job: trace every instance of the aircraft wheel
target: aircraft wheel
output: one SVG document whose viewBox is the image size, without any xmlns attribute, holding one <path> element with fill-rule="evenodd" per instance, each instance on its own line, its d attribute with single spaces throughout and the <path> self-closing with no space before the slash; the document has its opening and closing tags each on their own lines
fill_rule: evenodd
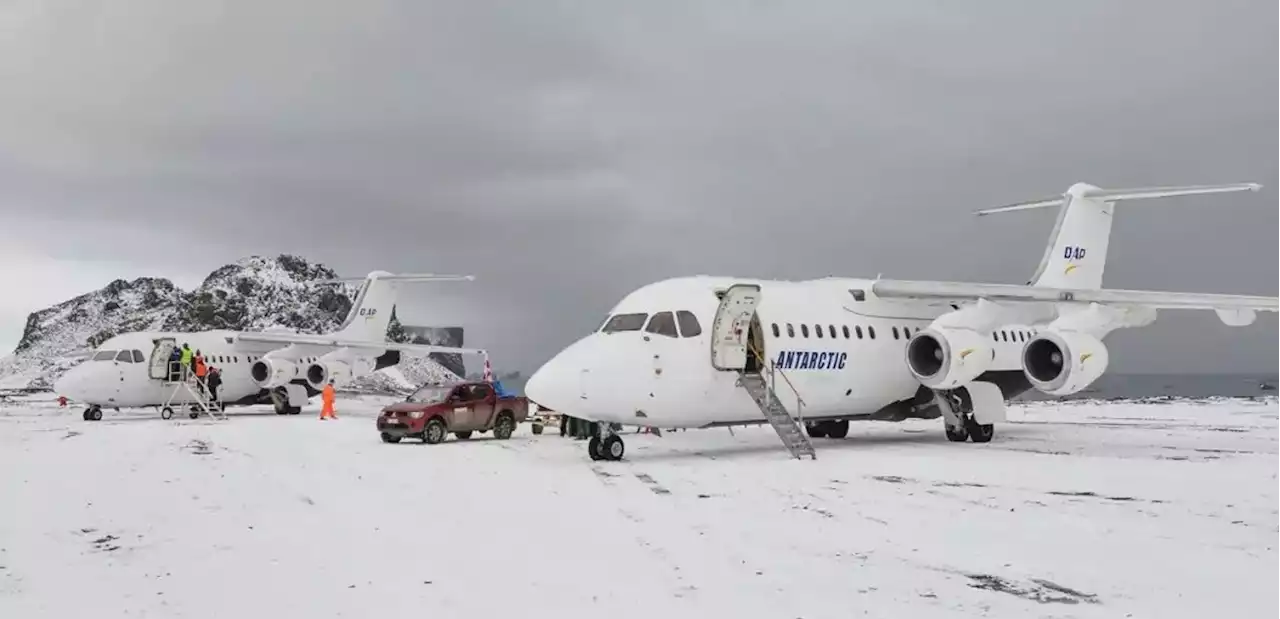
<svg viewBox="0 0 1280 619">
<path fill-rule="evenodd" d="M 812 424 L 806 423 L 805 428 L 807 435 L 811 438 L 823 438 L 827 436 L 828 429 L 824 421 L 823 423 Z"/>
<path fill-rule="evenodd" d="M 288 414 L 293 415 L 297 415 L 301 413 L 303 407 L 298 407 L 288 407 Z"/>
<path fill-rule="evenodd" d="M 82 417 L 84 421 L 89 421 L 90 419 L 90 413 L 92 409 L 91 408 L 87 408 L 82 412 Z"/>
<path fill-rule="evenodd" d="M 535 435 L 539 435 L 543 433 L 543 426 L 539 424 L 534 424 L 531 428 L 532 433 Z"/>
<path fill-rule="evenodd" d="M 968 438 L 968 431 L 963 427 L 958 427 L 954 428 L 949 425 L 944 426 L 947 439 L 952 442 L 965 442 Z"/>
<path fill-rule="evenodd" d="M 621 437 L 615 435 L 611 435 L 604 440 L 600 446 L 601 454 L 604 460 L 617 461 L 621 460 L 625 452 L 625 445 Z"/>
<path fill-rule="evenodd" d="M 165 420 L 171 419 L 174 411 L 171 407 L 165 406 L 167 407 L 162 408 L 161 413 L 161 418 Z"/>
<path fill-rule="evenodd" d="M 971 418 L 966 422 L 966 429 L 970 439 L 975 443 L 986 443 L 991 441 L 994 435 L 994 424 L 980 424 Z"/>
<path fill-rule="evenodd" d="M 189 413 L 189 418 L 194 420 L 198 418 L 201 412 L 197 411 L 192 411 L 190 412 Z"/>
<path fill-rule="evenodd" d="M 839 421 L 827 422 L 827 437 L 834 439 L 843 439 L 847 437 L 849 429 L 849 420 L 841 420 Z"/>
<path fill-rule="evenodd" d="M 101 408 L 97 406 L 91 406 L 87 412 L 88 420 L 93 421 L 99 421 L 102 419 L 103 415 Z"/>
<path fill-rule="evenodd" d="M 604 459 L 604 455 L 600 451 L 601 442 L 599 438 L 594 436 L 589 439 L 587 446 L 588 452 L 591 460 L 596 461 Z"/>
</svg>

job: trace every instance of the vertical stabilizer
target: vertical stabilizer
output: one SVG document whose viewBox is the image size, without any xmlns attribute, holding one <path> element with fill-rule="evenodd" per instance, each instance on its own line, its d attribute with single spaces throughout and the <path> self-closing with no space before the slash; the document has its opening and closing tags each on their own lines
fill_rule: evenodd
<svg viewBox="0 0 1280 619">
<path fill-rule="evenodd" d="M 1262 187 L 1256 183 L 1249 183 L 1108 190 L 1084 183 L 1075 183 L 1060 197 L 1015 204 L 979 211 L 977 215 L 1060 206 L 1059 214 L 1040 265 L 1028 284 L 1040 287 L 1075 289 L 1100 289 L 1102 285 L 1115 204 L 1120 201 L 1243 191 L 1258 191 Z"/>
<path fill-rule="evenodd" d="M 393 274 L 383 271 L 373 271 L 365 278 L 356 296 L 349 314 L 335 333 L 342 339 L 381 342 L 385 341 L 388 329 L 401 284 L 415 282 L 464 281 L 474 280 L 474 276 L 464 275 L 408 274 Z M 346 283 L 354 280 L 346 279 L 337 279 L 317 283 Z"/>
</svg>

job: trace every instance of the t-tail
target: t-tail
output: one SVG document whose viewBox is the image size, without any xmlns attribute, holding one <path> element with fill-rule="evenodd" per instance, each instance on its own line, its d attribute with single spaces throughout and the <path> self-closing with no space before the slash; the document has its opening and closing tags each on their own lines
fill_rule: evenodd
<svg viewBox="0 0 1280 619">
<path fill-rule="evenodd" d="M 1040 265 L 1028 284 L 1032 286 L 1081 290 L 1101 289 L 1115 204 L 1120 201 L 1243 191 L 1257 191 L 1262 187 L 1255 183 L 1126 189 L 1103 189 L 1084 183 L 1075 183 L 1060 197 L 1014 204 L 978 211 L 978 216 L 1013 211 L 1061 206 L 1059 214 Z"/>
<path fill-rule="evenodd" d="M 475 276 L 465 275 L 412 274 L 394 274 L 383 271 L 374 271 L 364 278 L 348 278 L 320 281 L 315 283 L 324 284 L 348 283 L 363 281 L 347 317 L 334 334 L 344 339 L 381 342 L 385 340 L 399 290 L 399 285 L 405 283 L 455 281 L 473 281 Z"/>
</svg>

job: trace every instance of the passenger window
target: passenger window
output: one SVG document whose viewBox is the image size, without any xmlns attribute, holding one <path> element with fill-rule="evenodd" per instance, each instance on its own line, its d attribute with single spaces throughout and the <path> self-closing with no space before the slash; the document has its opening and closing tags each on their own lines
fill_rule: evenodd
<svg viewBox="0 0 1280 619">
<path fill-rule="evenodd" d="M 92 361 L 106 361 L 113 360 L 117 354 L 116 351 L 99 351 L 93 356 Z"/>
<path fill-rule="evenodd" d="M 612 317 L 608 320 L 602 329 L 603 333 L 610 333 L 628 331 L 639 331 L 644 325 L 648 316 L 646 313 L 633 313 L 629 314 L 619 314 Z"/>
<path fill-rule="evenodd" d="M 999 336 L 998 332 L 993 331 L 992 336 L 993 336 L 993 340 L 998 342 L 999 340 Z"/>
<path fill-rule="evenodd" d="M 679 310 L 676 315 L 681 335 L 686 338 L 699 336 L 702 331 L 697 317 L 691 312 L 684 310 Z"/>
<path fill-rule="evenodd" d="M 831 338 L 834 339 L 837 337 L 836 330 L 834 325 L 828 325 L 828 331 Z"/>
<path fill-rule="evenodd" d="M 793 326 L 791 323 L 787 323 L 786 326 L 788 337 L 795 338 L 795 331 Z"/>
<path fill-rule="evenodd" d="M 145 358 L 140 350 L 134 350 L 132 352 L 133 362 L 138 363 L 142 363 Z"/>
<path fill-rule="evenodd" d="M 814 332 L 815 332 L 815 336 L 819 338 L 823 338 L 824 329 L 819 325 L 815 325 Z"/>
<path fill-rule="evenodd" d="M 121 350 L 114 359 L 120 362 L 133 363 L 131 351 L 127 350 Z"/>
<path fill-rule="evenodd" d="M 775 323 L 771 323 L 771 329 L 773 334 L 775 338 L 780 337 L 780 331 L 779 326 Z"/>
<path fill-rule="evenodd" d="M 808 338 L 809 336 L 809 332 L 808 325 L 806 324 L 802 324 L 801 327 L 801 332 L 803 337 Z"/>
<path fill-rule="evenodd" d="M 671 311 L 664 311 L 653 315 L 645 329 L 646 332 L 662 335 L 673 338 L 679 337 L 674 316 Z"/>
<path fill-rule="evenodd" d="M 875 331 L 873 326 L 868 326 L 867 330 L 869 339 L 875 339 Z"/>
<path fill-rule="evenodd" d="M 892 331 L 892 335 L 895 340 L 899 339 L 899 333 L 898 329 L 895 325 L 891 330 Z"/>
<path fill-rule="evenodd" d="M 847 325 L 842 325 L 842 332 L 845 339 L 850 339 L 850 331 Z"/>
<path fill-rule="evenodd" d="M 865 294 L 863 290 L 859 289 L 852 289 L 849 291 L 852 296 L 854 300 L 860 302 L 865 300 Z"/>
<path fill-rule="evenodd" d="M 863 339 L 864 337 L 863 331 L 861 327 L 862 326 L 855 326 L 855 330 L 857 338 L 859 339 Z"/>
</svg>

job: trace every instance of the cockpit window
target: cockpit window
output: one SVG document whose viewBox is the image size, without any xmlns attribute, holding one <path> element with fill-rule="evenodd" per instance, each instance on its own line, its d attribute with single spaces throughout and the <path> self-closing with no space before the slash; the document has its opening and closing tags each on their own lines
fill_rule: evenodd
<svg viewBox="0 0 1280 619">
<path fill-rule="evenodd" d="M 646 313 L 635 313 L 631 314 L 619 314 L 612 317 L 605 324 L 601 331 L 605 333 L 610 333 L 624 331 L 638 331 L 643 327 L 648 316 Z"/>
<path fill-rule="evenodd" d="M 132 352 L 133 362 L 138 363 L 143 363 L 144 359 L 143 353 L 139 350 L 134 349 Z"/>
<path fill-rule="evenodd" d="M 674 316 L 671 311 L 665 311 L 654 314 L 645 329 L 646 332 L 663 335 L 674 338 L 679 337 Z"/>
<path fill-rule="evenodd" d="M 684 310 L 679 310 L 676 315 L 680 330 L 682 336 L 687 338 L 699 336 L 702 331 L 697 317 L 691 312 Z"/>
<path fill-rule="evenodd" d="M 115 360 L 120 362 L 133 363 L 131 351 L 127 350 L 122 350 L 116 355 Z"/>
<path fill-rule="evenodd" d="M 117 351 L 111 350 L 98 351 L 92 358 L 92 361 L 109 361 L 115 359 Z"/>
</svg>

